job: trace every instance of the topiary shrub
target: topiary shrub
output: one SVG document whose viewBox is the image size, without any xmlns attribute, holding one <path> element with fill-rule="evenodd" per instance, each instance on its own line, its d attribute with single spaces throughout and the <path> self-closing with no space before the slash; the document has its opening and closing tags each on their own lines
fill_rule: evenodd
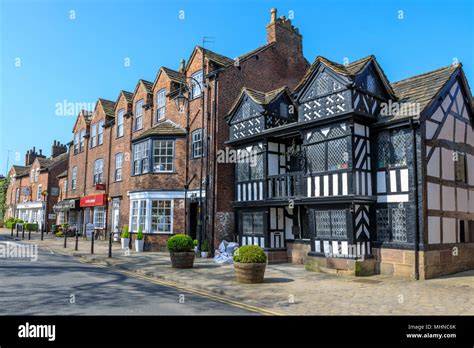
<svg viewBox="0 0 474 348">
<path fill-rule="evenodd" d="M 129 238 L 129 230 L 128 225 L 124 225 L 123 230 L 121 235 L 122 236 L 120 237 L 124 239 Z"/>
<path fill-rule="evenodd" d="M 139 240 L 143 240 L 143 236 L 142 227 L 140 226 L 138 230 L 137 236 L 136 239 Z"/>
<path fill-rule="evenodd" d="M 209 252 L 209 244 L 207 240 L 204 240 L 201 246 L 201 251 L 204 252 Z"/>
<path fill-rule="evenodd" d="M 13 218 L 11 217 L 5 221 L 5 227 L 9 229 L 10 229 L 15 227 L 17 223 L 24 223 L 24 221 L 20 219 Z"/>
<path fill-rule="evenodd" d="M 194 240 L 193 241 L 193 246 L 196 247 L 198 246 L 198 240 L 196 239 Z"/>
<path fill-rule="evenodd" d="M 266 263 L 266 256 L 263 249 L 256 245 L 246 245 L 237 249 L 234 254 L 233 258 L 235 262 L 244 263 Z"/>
<path fill-rule="evenodd" d="M 167 241 L 167 246 L 169 251 L 174 252 L 188 252 L 193 251 L 194 247 L 192 238 L 190 236 L 182 234 L 177 234 L 173 236 Z"/>
</svg>

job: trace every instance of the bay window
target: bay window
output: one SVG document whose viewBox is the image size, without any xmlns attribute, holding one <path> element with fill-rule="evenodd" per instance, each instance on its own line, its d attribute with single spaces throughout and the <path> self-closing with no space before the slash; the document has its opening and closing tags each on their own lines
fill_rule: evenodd
<svg viewBox="0 0 474 348">
<path fill-rule="evenodd" d="M 153 172 L 173 172 L 174 152 L 174 140 L 153 140 Z"/>
<path fill-rule="evenodd" d="M 146 219 L 147 201 L 145 200 L 133 200 L 131 203 L 131 231 L 134 232 L 138 232 L 138 228 L 142 226 L 142 230 L 145 232 Z"/>
<path fill-rule="evenodd" d="M 151 233 L 171 233 L 172 229 L 172 200 L 152 200 L 151 215 Z"/>
<path fill-rule="evenodd" d="M 133 170 L 134 175 L 145 173 L 148 173 L 149 169 L 149 147 L 150 141 L 148 140 L 133 145 L 133 154 L 134 172 Z"/>
</svg>

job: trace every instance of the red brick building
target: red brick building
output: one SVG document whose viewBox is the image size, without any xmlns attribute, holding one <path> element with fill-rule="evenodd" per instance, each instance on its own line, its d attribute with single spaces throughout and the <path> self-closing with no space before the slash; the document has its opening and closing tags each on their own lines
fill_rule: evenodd
<svg viewBox="0 0 474 348">
<path fill-rule="evenodd" d="M 199 236 L 199 201 L 202 207 L 202 215 L 207 218 L 201 237 L 210 241 L 211 249 L 222 239 L 233 240 L 235 223 L 232 205 L 234 181 L 232 163 L 217 163 L 217 152 L 224 150 L 229 131 L 224 118 L 243 86 L 268 91 L 283 85 L 294 88 L 309 66 L 302 53 L 302 37 L 285 17 L 277 18 L 276 10 L 272 10 L 270 22 L 267 26 L 267 43 L 260 47 L 235 59 L 229 58 L 198 46 L 194 48 L 187 63 L 182 60 L 179 70 L 160 67 L 154 82 L 139 80 L 133 93 L 121 91 L 115 103 L 100 98 L 93 113 L 81 112 L 73 129 L 74 136 L 69 157 L 67 199 L 79 203 L 80 209 L 70 211 L 78 228 L 84 230 L 84 223 L 92 222 L 101 232 L 112 231 L 118 234 L 124 225 L 129 225 L 132 236 L 142 227 L 145 237 L 145 249 L 163 249 L 170 234 L 187 233 L 194 238 Z M 178 95 L 187 98 L 187 106 L 179 111 L 174 100 Z"/>
<path fill-rule="evenodd" d="M 59 191 L 57 175 L 67 170 L 67 146 L 54 141 L 51 153 L 51 157 L 47 158 L 40 149 L 38 154 L 35 148 L 29 150 L 25 156 L 25 166 L 12 166 L 9 172 L 11 180 L 7 190 L 6 205 L 6 218 L 12 217 L 16 217 L 28 222 L 38 223 L 40 229 L 49 230 L 51 225 L 55 223 L 56 219 L 55 213 L 53 207 L 58 201 Z"/>
</svg>

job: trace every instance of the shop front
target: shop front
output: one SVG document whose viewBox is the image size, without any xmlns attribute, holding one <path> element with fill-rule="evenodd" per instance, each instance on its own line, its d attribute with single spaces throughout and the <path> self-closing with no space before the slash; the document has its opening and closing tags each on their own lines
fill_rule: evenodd
<svg viewBox="0 0 474 348">
<path fill-rule="evenodd" d="M 54 205 L 53 209 L 56 214 L 56 224 L 59 225 L 66 223 L 68 224 L 70 229 L 81 231 L 81 222 L 78 216 L 80 217 L 80 199 L 67 199 L 62 201 L 61 201 Z"/>
<path fill-rule="evenodd" d="M 34 202 L 29 202 L 21 203 L 17 204 L 16 209 L 16 217 L 26 222 L 31 223 L 37 223 L 40 231 L 45 227 L 45 213 L 46 203 L 42 201 L 36 201 Z"/>
<path fill-rule="evenodd" d="M 106 216 L 107 212 L 107 194 L 95 194 L 97 195 L 92 195 L 81 197 L 80 202 L 80 206 L 83 211 L 84 221 L 83 228 L 84 236 L 87 225 L 92 224 L 94 228 L 95 234 L 97 238 L 104 239 L 106 238 L 106 224 L 107 220 Z"/>
</svg>

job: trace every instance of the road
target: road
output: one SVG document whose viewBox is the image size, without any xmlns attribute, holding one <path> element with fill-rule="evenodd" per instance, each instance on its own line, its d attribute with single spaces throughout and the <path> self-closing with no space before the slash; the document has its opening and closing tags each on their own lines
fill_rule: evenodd
<svg viewBox="0 0 474 348">
<path fill-rule="evenodd" d="M 0 315 L 189 315 L 254 315 L 254 312 L 199 295 L 187 293 L 181 290 L 134 277 L 113 269 L 79 262 L 76 258 L 39 249 L 37 262 L 29 259 L 0 258 Z M 0 235 L 0 244 L 10 240 Z"/>
</svg>

